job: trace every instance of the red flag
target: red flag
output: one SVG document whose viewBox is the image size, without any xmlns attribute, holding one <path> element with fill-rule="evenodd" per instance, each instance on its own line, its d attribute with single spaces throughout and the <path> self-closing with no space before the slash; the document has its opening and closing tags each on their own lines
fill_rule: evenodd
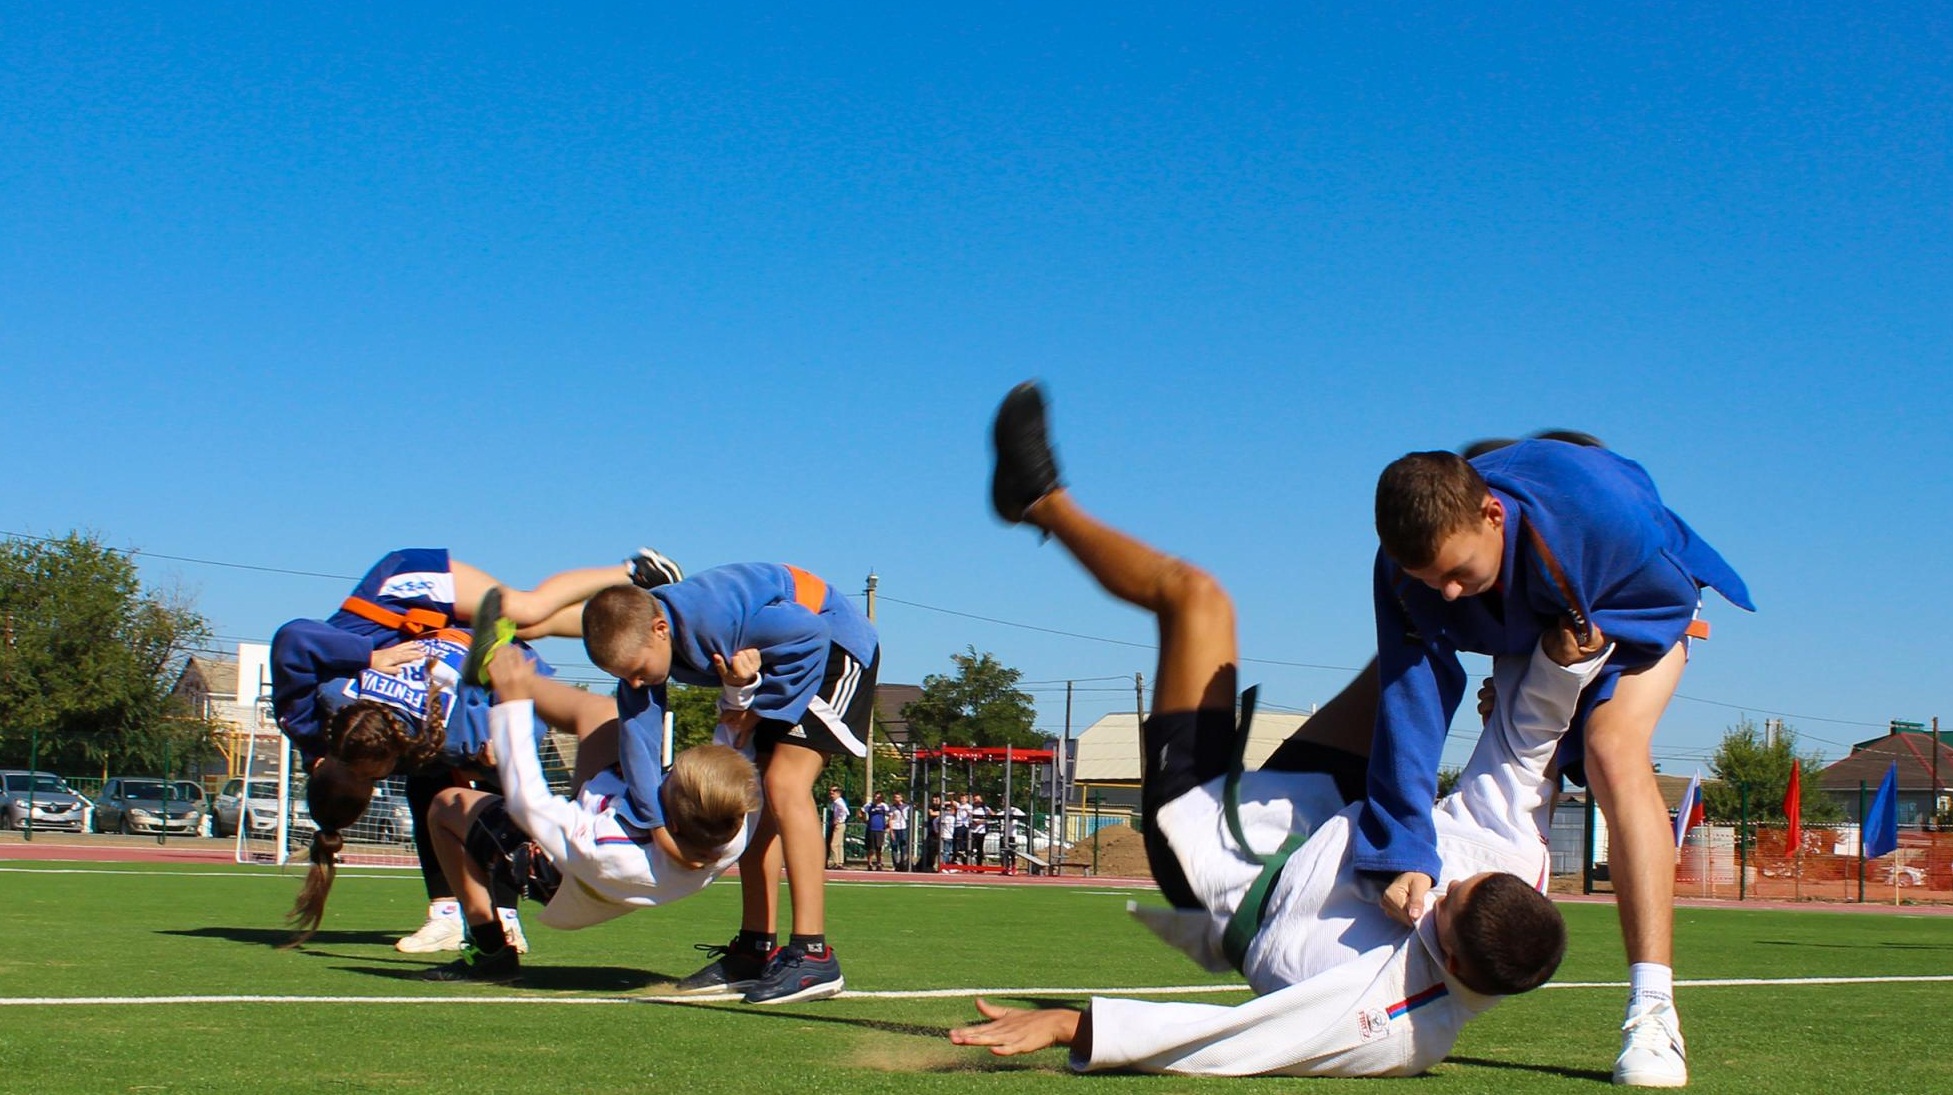
<svg viewBox="0 0 1953 1095">
<path fill-rule="evenodd" d="M 1794 854 L 1801 844 L 1801 803 L 1800 762 L 1794 760 L 1783 805 L 1783 809 L 1787 822 L 1786 854 Z"/>
</svg>

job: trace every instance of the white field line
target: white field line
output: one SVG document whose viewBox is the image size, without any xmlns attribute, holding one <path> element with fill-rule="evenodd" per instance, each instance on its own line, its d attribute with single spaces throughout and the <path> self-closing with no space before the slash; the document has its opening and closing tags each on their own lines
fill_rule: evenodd
<svg viewBox="0 0 1953 1095">
<path fill-rule="evenodd" d="M 225 878 L 254 877 L 291 881 L 301 877 L 307 865 L 296 861 L 282 868 L 271 865 L 237 865 L 240 869 L 214 870 L 146 870 L 90 868 L 40 868 L 0 867 L 0 874 L 49 875 L 94 875 L 136 877 Z M 829 879 L 825 885 L 858 888 L 922 888 L 948 890 L 997 890 L 997 886 L 980 883 L 935 883 L 870 882 Z M 337 876 L 342 879 L 375 879 L 420 882 L 420 875 L 396 869 L 364 868 L 378 873 L 361 873 L 361 867 L 341 868 Z M 1147 887 L 1136 886 L 1125 890 L 1083 890 L 1059 886 L 1066 893 L 1090 896 L 1128 896 Z"/>
<path fill-rule="evenodd" d="M 132 877 L 233 878 L 265 878 L 292 881 L 301 877 L 306 869 L 304 864 L 295 862 L 286 868 L 267 865 L 244 869 L 191 871 L 187 870 L 123 870 L 92 868 L 20 868 L 0 867 L 0 874 L 49 875 L 95 875 Z M 343 879 L 395 879 L 418 882 L 422 880 L 419 874 L 406 874 L 392 870 L 374 874 L 356 873 L 358 868 L 341 868 L 336 877 Z"/>
<path fill-rule="evenodd" d="M 386 996 L 220 995 L 0 998 L 0 1006 L 86 1006 L 205 1004 L 491 1004 L 546 1005 L 693 1004 L 739 1000 L 738 993 L 683 996 Z M 1123 988 L 1048 987 L 972 988 L 921 990 L 847 991 L 841 999 L 905 1000 L 989 996 L 1005 998 L 1036 996 L 1173 996 L 1249 992 L 1244 985 L 1191 985 Z M 1675 982 L 1677 988 L 1805 986 L 1953 982 L 1953 975 L 1705 979 Z M 1542 987 L 1549 989 L 1624 989 L 1628 982 L 1555 982 Z"/>
</svg>

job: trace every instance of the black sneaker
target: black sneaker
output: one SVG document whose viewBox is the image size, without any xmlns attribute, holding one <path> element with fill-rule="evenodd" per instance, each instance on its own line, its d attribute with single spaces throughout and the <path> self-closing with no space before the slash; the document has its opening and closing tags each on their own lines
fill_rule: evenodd
<svg viewBox="0 0 1953 1095">
<path fill-rule="evenodd" d="M 1062 485 L 1047 433 L 1045 403 L 1041 387 L 1034 381 L 1027 381 L 1012 389 L 1000 405 L 993 427 L 994 466 L 992 487 L 993 505 L 1000 518 L 1012 524 L 1022 522 L 1026 510 L 1034 503 Z"/>
<path fill-rule="evenodd" d="M 492 953 L 481 951 L 472 944 L 464 944 L 458 958 L 449 963 L 424 970 L 417 975 L 417 980 L 437 982 L 509 983 L 518 980 L 521 975 L 519 954 L 513 946 L 505 946 Z"/>
<path fill-rule="evenodd" d="M 666 584 L 681 582 L 684 578 L 683 570 L 677 563 L 661 553 L 648 547 L 642 547 L 624 562 L 631 567 L 630 581 L 635 585 L 647 590 Z"/>
<path fill-rule="evenodd" d="M 489 590 L 482 599 L 471 622 L 472 636 L 470 645 L 458 674 L 463 683 L 484 687 L 489 684 L 486 674 L 488 665 L 498 651 L 515 639 L 517 630 L 515 623 L 501 614 L 502 590 L 497 587 Z"/>
<path fill-rule="evenodd" d="M 844 986 L 844 980 L 832 947 L 826 948 L 824 955 L 818 958 L 811 956 L 800 946 L 789 944 L 773 953 L 759 979 L 746 994 L 744 1002 L 750 1004 L 775 1004 L 823 999 L 839 994 Z"/>
<path fill-rule="evenodd" d="M 762 956 L 737 949 L 734 944 L 722 945 L 695 944 L 693 948 L 704 952 L 714 960 L 693 974 L 676 983 L 674 993 L 681 995 L 720 993 L 744 993 L 758 982 L 765 961 Z"/>
</svg>

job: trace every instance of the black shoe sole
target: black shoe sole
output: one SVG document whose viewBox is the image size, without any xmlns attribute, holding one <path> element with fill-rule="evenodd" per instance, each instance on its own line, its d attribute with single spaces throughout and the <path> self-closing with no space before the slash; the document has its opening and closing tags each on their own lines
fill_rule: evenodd
<svg viewBox="0 0 1953 1095">
<path fill-rule="evenodd" d="M 1015 386 L 1000 405 L 993 426 L 994 461 L 992 483 L 992 507 L 1003 521 L 1014 524 L 1023 522 L 1025 512 L 1040 499 L 1061 486 L 1055 456 L 1049 440 L 1045 402 L 1041 387 L 1033 380 Z"/>
</svg>

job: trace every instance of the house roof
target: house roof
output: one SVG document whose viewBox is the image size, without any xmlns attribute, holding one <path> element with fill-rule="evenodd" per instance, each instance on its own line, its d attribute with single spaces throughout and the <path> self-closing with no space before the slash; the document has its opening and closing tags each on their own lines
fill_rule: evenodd
<svg viewBox="0 0 1953 1095">
<path fill-rule="evenodd" d="M 216 695 L 231 696 L 236 695 L 239 667 L 236 659 L 198 655 L 192 655 L 187 660 L 174 689 L 178 693 L 199 692 Z"/>
<path fill-rule="evenodd" d="M 1931 734 L 1898 732 L 1854 745 L 1852 754 L 1822 769 L 1821 784 L 1828 791 L 1855 791 L 1860 781 L 1874 788 L 1881 782 L 1894 762 L 1898 764 L 1898 789 L 1908 791 L 1928 791 L 1932 788 L 1933 750 L 1939 750 L 1938 770 L 1942 787 L 1953 784 L 1953 747 L 1944 742 L 1935 743 Z"/>
<path fill-rule="evenodd" d="M 1089 726 L 1076 740 L 1076 756 L 1073 779 L 1081 783 L 1138 783 L 1141 778 L 1141 760 L 1137 717 L 1133 712 L 1107 714 Z M 1244 759 L 1244 766 L 1250 770 L 1257 768 L 1308 719 L 1307 714 L 1259 710 L 1255 714 Z"/>
<path fill-rule="evenodd" d="M 875 691 L 875 724 L 881 739 L 899 746 L 908 746 L 911 741 L 911 732 L 908 721 L 902 717 L 901 712 L 906 705 L 919 699 L 922 695 L 922 688 L 916 685 L 904 684 L 878 684 Z"/>
</svg>

